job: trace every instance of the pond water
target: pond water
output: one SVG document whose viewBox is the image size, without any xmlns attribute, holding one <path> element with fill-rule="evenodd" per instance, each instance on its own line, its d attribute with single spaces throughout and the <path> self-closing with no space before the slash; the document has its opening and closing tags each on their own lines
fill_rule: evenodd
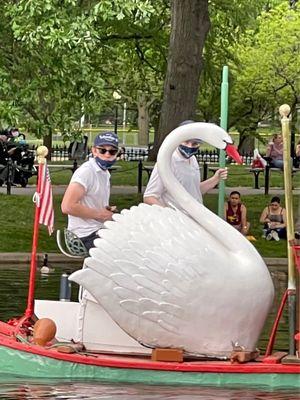
<svg viewBox="0 0 300 400">
<path fill-rule="evenodd" d="M 188 399 L 213 400 L 236 400 L 241 399 L 252 400 L 256 399 L 275 400 L 299 400 L 300 391 L 279 390 L 273 391 L 235 388 L 183 387 L 132 385 L 125 385 L 98 383 L 92 382 L 40 380 L 39 381 L 29 380 L 25 381 L 12 376 L 11 379 L 0 379 L 0 399 L 112 399 L 121 400 L 138 399 L 142 400 L 153 399 L 172 399 L 183 400 Z M 0 320 L 4 320 L 21 315 L 26 307 L 27 292 L 29 272 L 27 266 L 1 266 L 0 271 Z M 36 298 L 43 299 L 57 300 L 59 296 L 60 275 L 64 272 L 71 272 L 72 268 L 65 269 L 62 265 L 54 265 L 54 270 L 48 275 L 42 275 L 38 271 L 36 282 Z M 265 350 L 274 317 L 287 284 L 287 274 L 285 270 L 276 270 L 272 275 L 277 294 L 275 302 L 257 347 L 263 352 Z M 275 345 L 276 350 L 283 351 L 288 349 L 287 311 L 285 311 L 279 325 L 279 329 Z M 73 285 L 72 292 L 72 300 L 76 300 L 78 289 Z"/>
</svg>

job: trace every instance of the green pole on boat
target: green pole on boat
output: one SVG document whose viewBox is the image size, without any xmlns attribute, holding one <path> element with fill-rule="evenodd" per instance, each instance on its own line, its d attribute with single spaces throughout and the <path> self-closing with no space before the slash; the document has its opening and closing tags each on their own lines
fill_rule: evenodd
<svg viewBox="0 0 300 400">
<path fill-rule="evenodd" d="M 222 73 L 221 96 L 221 103 L 220 124 L 221 128 L 227 131 L 228 111 L 228 66 L 224 66 Z M 224 217 L 224 208 L 225 186 L 225 181 L 222 179 L 219 183 L 218 211 L 218 215 L 222 218 Z M 220 149 L 219 160 L 219 167 L 224 169 L 225 165 L 225 151 Z"/>
<path fill-rule="evenodd" d="M 286 104 L 279 107 L 279 112 L 281 116 L 281 120 L 283 143 L 284 178 L 285 202 L 287 226 L 287 243 L 288 265 L 288 299 L 289 321 L 289 355 L 295 355 L 295 340 L 294 338 L 296 330 L 296 274 L 292 249 L 289 243 L 294 237 L 293 201 L 292 184 L 292 168 L 290 150 L 291 136 L 289 122 L 290 107 Z"/>
</svg>

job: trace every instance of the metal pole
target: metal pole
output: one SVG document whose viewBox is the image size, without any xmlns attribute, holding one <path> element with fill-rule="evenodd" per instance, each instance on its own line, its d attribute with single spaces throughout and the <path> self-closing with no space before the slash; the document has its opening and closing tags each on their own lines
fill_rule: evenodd
<svg viewBox="0 0 300 400">
<path fill-rule="evenodd" d="M 296 327 L 296 278 L 294 260 L 292 249 L 289 243 L 290 240 L 294 239 L 294 230 L 293 207 L 292 180 L 292 170 L 290 150 L 290 146 L 291 140 L 290 133 L 289 120 L 288 116 L 290 112 L 290 107 L 285 104 L 279 107 L 279 111 L 281 119 L 283 142 L 284 178 L 285 200 L 287 227 L 287 243 L 288 265 L 288 284 L 289 296 L 288 300 L 289 320 L 289 354 L 291 355 L 295 354 L 295 343 L 294 338 Z"/>
<path fill-rule="evenodd" d="M 126 128 L 127 111 L 127 104 L 126 101 L 123 105 L 123 130 L 127 129 Z"/>
<path fill-rule="evenodd" d="M 138 163 L 138 193 L 141 193 L 142 191 L 142 178 L 143 168 L 143 164 L 142 160 L 139 160 Z"/>
<path fill-rule="evenodd" d="M 220 126 L 225 130 L 227 130 L 228 116 L 228 66 L 224 66 L 222 75 L 221 94 L 221 111 Z M 221 180 L 219 184 L 218 210 L 218 214 L 222 219 L 224 216 L 224 208 L 225 186 L 225 181 Z M 219 160 L 219 167 L 224 169 L 225 165 L 225 151 L 220 149 Z"/>
<path fill-rule="evenodd" d="M 116 89 L 113 93 L 113 97 L 115 101 L 115 113 L 114 128 L 114 132 L 117 136 L 118 124 L 118 102 L 121 98 L 122 97 L 118 91 Z"/>
<path fill-rule="evenodd" d="M 33 232 L 32 247 L 31 256 L 30 273 L 28 294 L 27 303 L 27 307 L 25 311 L 25 317 L 29 319 L 33 316 L 34 312 L 34 301 L 35 285 L 35 281 L 37 262 L 37 252 L 39 232 L 40 203 L 40 201 L 38 200 L 35 207 L 35 215 Z M 37 157 L 39 166 L 38 170 L 38 174 L 37 195 L 41 195 L 42 183 L 44 178 L 46 159 L 48 153 L 48 149 L 44 146 L 40 146 L 37 150 Z"/>
<path fill-rule="evenodd" d="M 12 158 L 9 158 L 7 164 L 7 195 L 11 195 L 11 188 L 13 181 L 12 183 L 13 171 L 13 163 L 11 159 Z"/>
<path fill-rule="evenodd" d="M 118 104 L 116 104 L 115 107 L 115 113 L 114 128 L 114 132 L 117 136 L 118 124 Z"/>
</svg>

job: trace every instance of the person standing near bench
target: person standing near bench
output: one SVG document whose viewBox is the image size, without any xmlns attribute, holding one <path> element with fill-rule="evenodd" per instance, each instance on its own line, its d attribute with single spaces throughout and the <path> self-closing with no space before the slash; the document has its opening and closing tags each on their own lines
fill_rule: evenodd
<svg viewBox="0 0 300 400">
<path fill-rule="evenodd" d="M 229 196 L 229 200 L 224 204 L 224 212 L 225 220 L 232 226 L 244 235 L 246 236 L 249 232 L 250 224 L 247 220 L 247 210 L 245 205 L 241 201 L 241 196 L 240 192 L 236 191 L 232 191 Z"/>
<path fill-rule="evenodd" d="M 295 166 L 296 168 L 300 168 L 300 140 L 299 140 L 296 146 L 295 151 Z"/>
<path fill-rule="evenodd" d="M 97 135 L 94 141 L 92 152 L 93 157 L 84 163 L 74 172 L 69 185 L 64 195 L 61 206 L 62 212 L 68 215 L 68 230 L 75 234 L 82 242 L 88 251 L 92 247 L 95 239 L 99 237 L 97 232 L 104 227 L 104 222 L 112 219 L 113 212 L 116 210 L 116 206 L 109 206 L 110 190 L 110 175 L 108 168 L 114 164 L 116 160 L 118 149 L 118 137 L 112 132 L 106 132 Z"/>
<path fill-rule="evenodd" d="M 266 151 L 266 157 L 270 158 L 270 166 L 273 167 L 283 169 L 284 162 L 283 161 L 283 139 L 281 134 L 275 134 L 273 135 L 273 139 L 268 145 Z"/>
<path fill-rule="evenodd" d="M 278 241 L 286 238 L 286 212 L 285 208 L 281 207 L 280 202 L 280 198 L 276 196 L 271 199 L 270 204 L 266 207 L 264 209 L 262 213 L 260 218 L 260 222 L 264 224 L 264 232 L 263 236 L 268 240 L 274 240 Z"/>
<path fill-rule="evenodd" d="M 201 182 L 201 178 L 199 165 L 195 156 L 197 154 L 201 140 L 194 139 L 182 142 L 172 154 L 171 166 L 174 174 L 184 188 L 198 201 L 202 204 L 202 195 L 217 185 L 221 179 L 227 179 L 227 168 L 221 168 L 216 171 L 213 177 Z M 144 203 L 151 205 L 155 204 L 165 207 L 173 205 L 179 209 L 181 209 L 180 205 L 170 196 L 161 179 L 158 172 L 157 165 L 155 165 L 144 193 Z M 182 122 L 179 126 L 182 126 L 193 122 L 195 121 L 189 120 Z"/>
</svg>

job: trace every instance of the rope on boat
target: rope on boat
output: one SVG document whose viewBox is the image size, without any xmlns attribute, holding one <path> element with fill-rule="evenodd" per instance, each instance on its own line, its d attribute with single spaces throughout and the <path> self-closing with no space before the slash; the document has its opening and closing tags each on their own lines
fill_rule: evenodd
<svg viewBox="0 0 300 400">
<path fill-rule="evenodd" d="M 61 342 L 53 344 L 44 348 L 48 350 L 52 349 L 56 349 L 65 347 L 69 349 L 69 353 L 75 353 L 88 356 L 97 358 L 97 355 L 84 351 L 83 352 L 84 347 L 83 345 L 77 344 L 70 344 L 70 342 Z M 34 344 L 31 342 L 26 338 L 21 335 L 17 334 L 15 337 L 19 342 L 24 343 L 30 345 Z M 63 352 L 68 354 L 68 351 Z M 82 347 L 78 348 L 78 345 Z"/>
</svg>

